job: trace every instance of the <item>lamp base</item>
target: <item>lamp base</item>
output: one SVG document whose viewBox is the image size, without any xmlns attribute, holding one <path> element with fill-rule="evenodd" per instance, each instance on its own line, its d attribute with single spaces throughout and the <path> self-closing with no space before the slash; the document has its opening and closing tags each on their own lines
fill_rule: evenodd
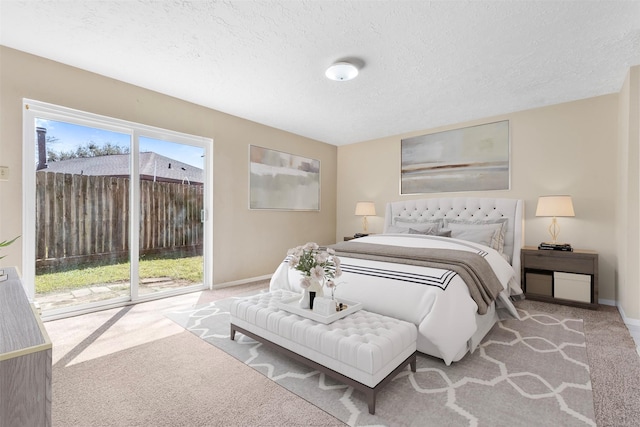
<svg viewBox="0 0 640 427">
<path fill-rule="evenodd" d="M 539 244 L 538 249 L 541 250 L 550 250 L 569 251 L 573 251 L 573 249 L 569 243 L 552 243 L 544 242 Z"/>
</svg>

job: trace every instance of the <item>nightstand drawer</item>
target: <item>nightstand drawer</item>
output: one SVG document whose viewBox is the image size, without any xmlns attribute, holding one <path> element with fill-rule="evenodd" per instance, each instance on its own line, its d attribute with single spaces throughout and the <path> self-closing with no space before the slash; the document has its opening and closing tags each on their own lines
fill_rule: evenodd
<svg viewBox="0 0 640 427">
<path fill-rule="evenodd" d="M 562 256 L 565 254 L 550 254 L 548 255 L 536 253 L 537 254 L 525 254 L 524 260 L 525 268 L 557 271 L 561 271 L 584 274 L 593 274 L 594 268 L 594 262 L 593 258 L 585 258 L 574 256 Z"/>
<path fill-rule="evenodd" d="M 587 303 L 591 303 L 591 276 L 589 275 L 566 273 L 558 272 L 554 272 L 554 297 L 575 301 L 579 301 Z"/>
</svg>

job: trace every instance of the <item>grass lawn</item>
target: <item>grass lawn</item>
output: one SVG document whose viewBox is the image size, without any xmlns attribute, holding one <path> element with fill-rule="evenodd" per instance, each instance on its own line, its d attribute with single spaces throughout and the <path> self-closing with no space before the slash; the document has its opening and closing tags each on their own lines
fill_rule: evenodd
<svg viewBox="0 0 640 427">
<path fill-rule="evenodd" d="M 130 270 L 129 263 L 82 268 L 55 273 L 36 275 L 35 281 L 36 293 L 40 294 L 63 290 L 81 288 L 94 285 L 123 282 L 129 282 Z M 203 275 L 203 259 L 201 255 L 196 257 L 169 259 L 145 259 L 140 261 L 139 266 L 140 279 L 163 277 L 167 277 L 177 280 L 184 280 L 201 284 Z"/>
</svg>

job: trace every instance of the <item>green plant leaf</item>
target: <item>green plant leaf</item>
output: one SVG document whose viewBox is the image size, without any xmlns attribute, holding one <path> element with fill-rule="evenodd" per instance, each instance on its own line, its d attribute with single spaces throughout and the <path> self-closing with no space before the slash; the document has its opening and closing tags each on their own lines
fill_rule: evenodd
<svg viewBox="0 0 640 427">
<path fill-rule="evenodd" d="M 17 236 L 17 237 L 11 240 L 7 241 L 0 242 L 0 247 L 4 247 L 8 246 L 17 240 L 20 236 Z"/>
<path fill-rule="evenodd" d="M 18 236 L 11 240 L 7 240 L 0 242 L 0 248 L 8 246 L 17 240 L 20 236 Z M 2 259 L 6 256 L 0 256 L 0 259 Z"/>
</svg>

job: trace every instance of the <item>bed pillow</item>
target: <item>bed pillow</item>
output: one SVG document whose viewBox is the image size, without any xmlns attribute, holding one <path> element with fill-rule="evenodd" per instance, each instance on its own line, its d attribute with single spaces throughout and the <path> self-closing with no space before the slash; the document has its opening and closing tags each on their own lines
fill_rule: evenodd
<svg viewBox="0 0 640 427">
<path fill-rule="evenodd" d="M 429 223 L 427 224 L 416 224 L 410 227 L 388 226 L 386 233 L 405 234 L 428 234 L 432 235 L 440 230 L 440 228 L 437 224 Z M 413 233 L 410 231 L 413 230 Z"/>
<path fill-rule="evenodd" d="M 448 226 L 451 233 L 451 237 L 481 244 L 492 248 L 492 241 L 496 232 L 496 228 L 489 228 L 474 226 L 469 226 L 458 224 L 451 224 Z"/>
<path fill-rule="evenodd" d="M 400 227 L 394 226 L 388 226 L 386 232 L 386 233 L 397 234 L 408 234 L 409 230 L 409 228 Z"/>
<path fill-rule="evenodd" d="M 393 220 L 392 225 L 396 227 L 406 228 L 423 229 L 427 227 L 431 227 L 435 226 L 437 230 L 443 228 L 444 222 L 443 218 L 435 219 L 409 218 L 399 217 L 394 217 Z"/>
<path fill-rule="evenodd" d="M 451 230 L 435 229 L 430 229 L 426 231 L 422 231 L 414 229 L 415 228 L 409 228 L 408 234 L 417 234 L 428 235 L 446 237 L 451 237 Z"/>
<path fill-rule="evenodd" d="M 450 229 L 452 232 L 452 237 L 482 244 L 491 247 L 500 253 L 504 253 L 504 245 L 508 219 L 505 218 L 501 219 L 480 221 L 478 220 L 465 220 L 451 219 L 445 221 L 445 229 Z"/>
</svg>

